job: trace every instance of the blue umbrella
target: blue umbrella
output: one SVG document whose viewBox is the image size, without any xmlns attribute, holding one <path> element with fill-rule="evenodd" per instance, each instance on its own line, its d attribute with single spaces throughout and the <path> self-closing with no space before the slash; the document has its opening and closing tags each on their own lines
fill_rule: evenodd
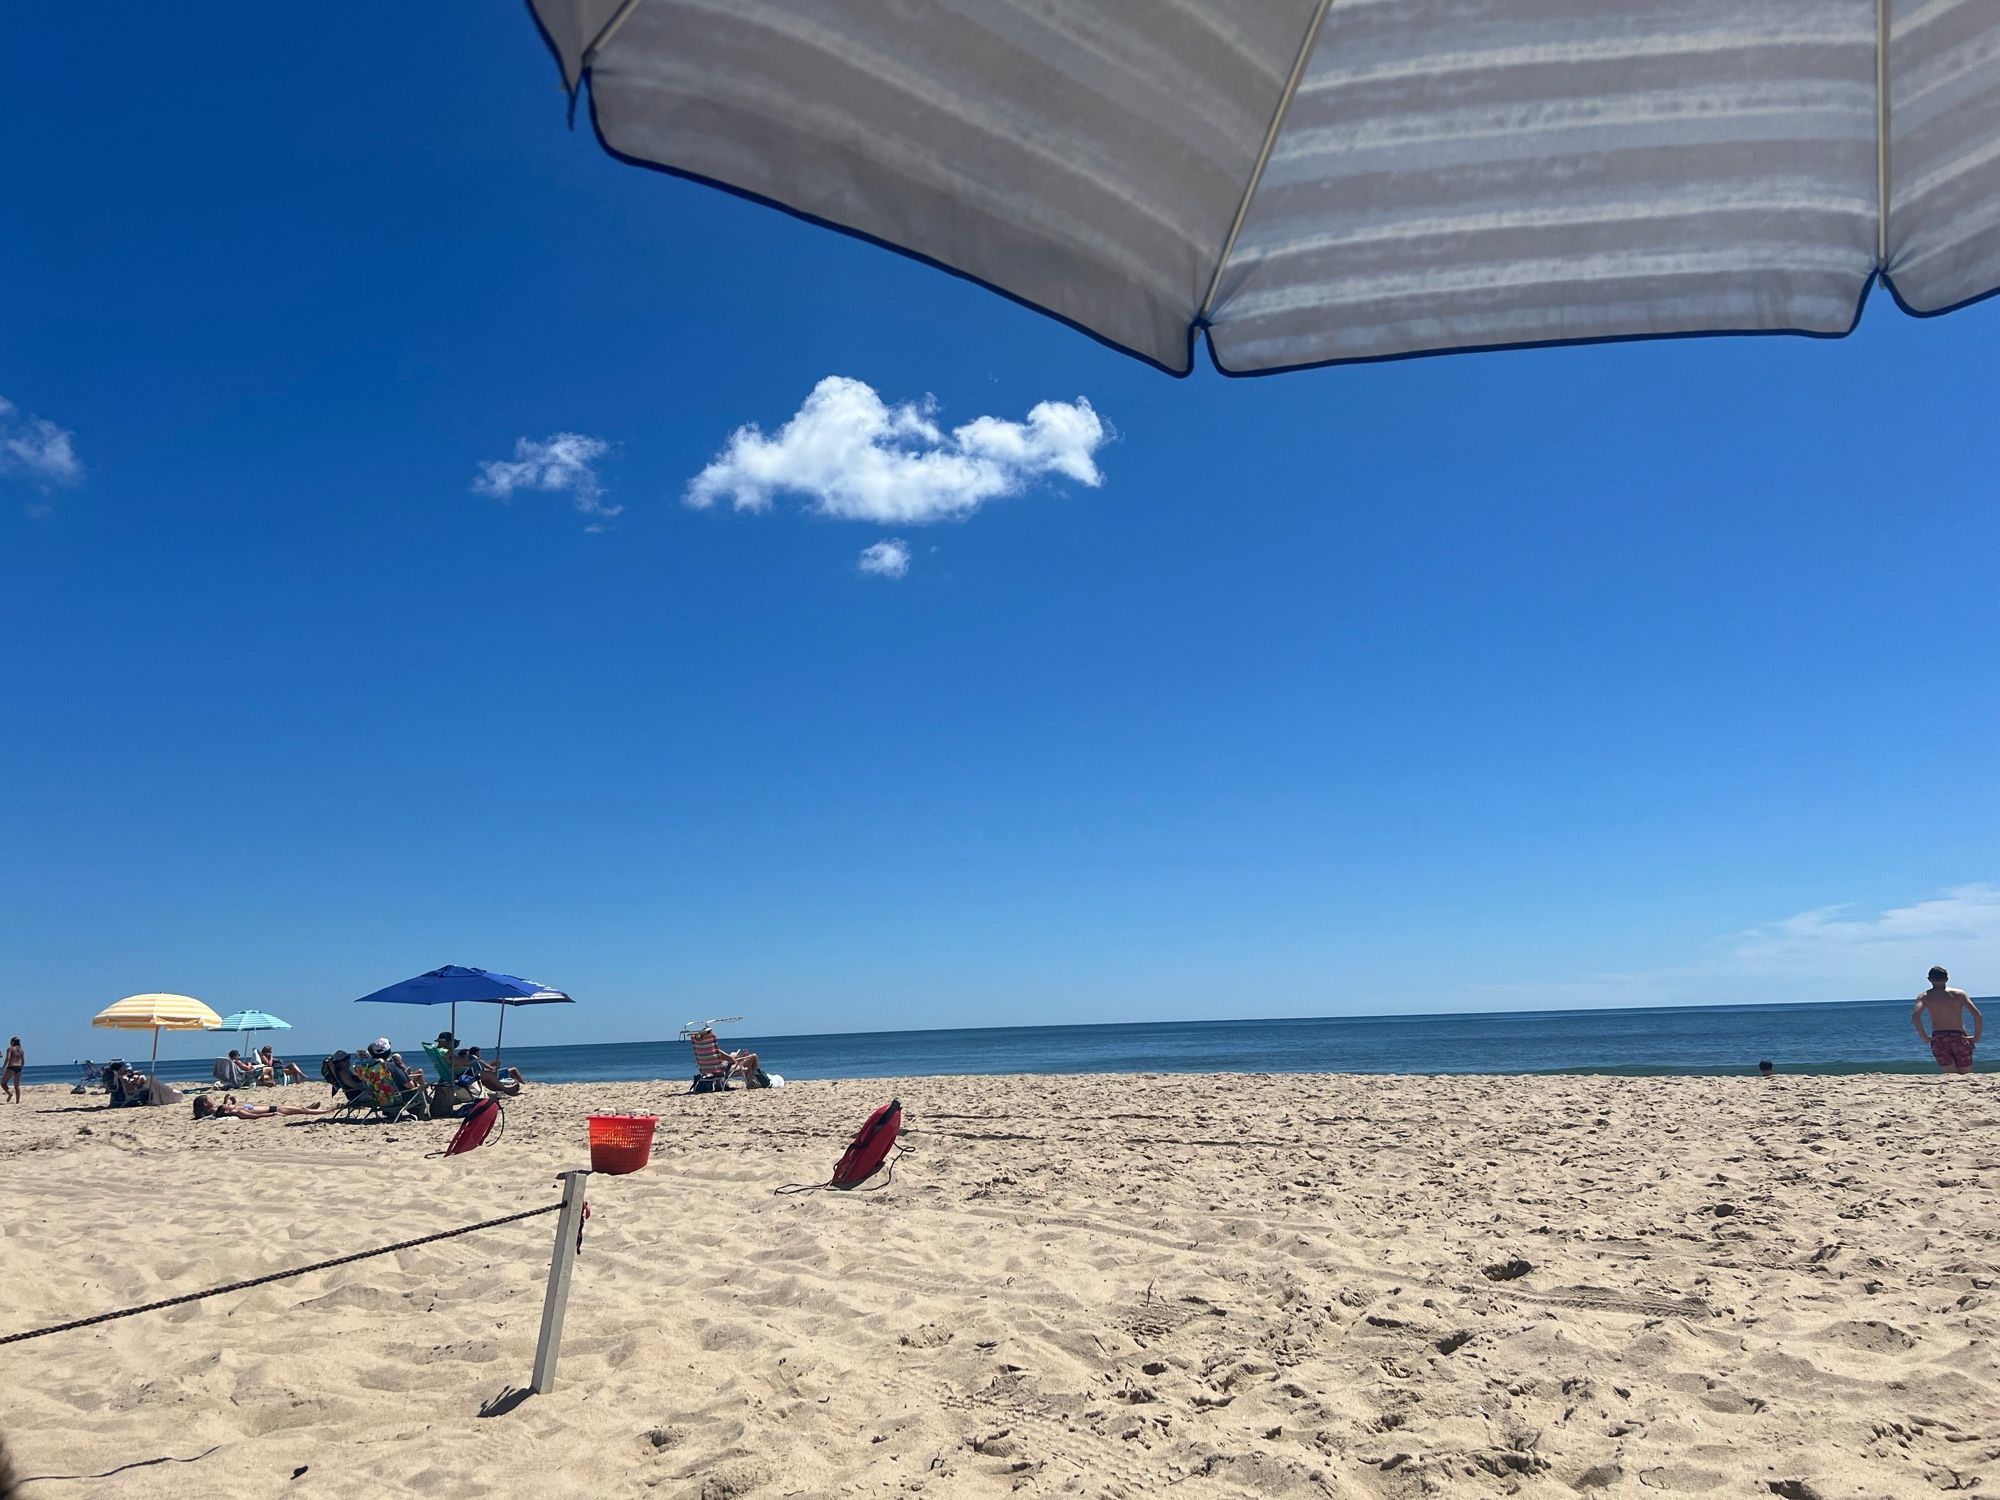
<svg viewBox="0 0 2000 1500">
<path fill-rule="evenodd" d="M 493 1003 L 503 1007 L 554 1003 L 574 1003 L 571 996 L 527 979 L 469 967 L 448 965 L 363 996 L 357 1003 L 388 1003 L 418 1005 L 448 1004 L 452 1006 L 452 1028 L 455 1035 L 455 1010 L 457 1003 Z M 504 1036 L 505 1008 L 502 1009 L 495 1055 L 497 1061 Z"/>
</svg>

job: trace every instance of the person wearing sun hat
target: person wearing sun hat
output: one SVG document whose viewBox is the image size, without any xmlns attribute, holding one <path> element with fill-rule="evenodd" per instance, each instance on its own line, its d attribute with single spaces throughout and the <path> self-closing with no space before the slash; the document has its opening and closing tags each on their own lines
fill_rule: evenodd
<svg viewBox="0 0 2000 1500">
<path fill-rule="evenodd" d="M 391 1078 L 400 1090 L 422 1089 L 427 1081 L 423 1072 L 408 1065 L 399 1053 L 395 1052 L 387 1038 L 379 1036 L 364 1049 L 368 1057 L 384 1063 L 389 1069 Z"/>
</svg>

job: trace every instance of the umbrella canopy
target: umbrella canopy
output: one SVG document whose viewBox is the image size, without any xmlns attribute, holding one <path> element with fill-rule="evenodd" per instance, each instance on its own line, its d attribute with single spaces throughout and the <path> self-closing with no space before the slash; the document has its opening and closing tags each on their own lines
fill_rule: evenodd
<svg viewBox="0 0 2000 1500">
<path fill-rule="evenodd" d="M 1847 333 L 1877 276 L 1910 313 L 1933 314 L 2000 290 L 2000 3 L 1974 0 L 1250 0 L 1105 5 L 1096 0 L 944 0 L 914 7 L 799 0 L 531 0 L 574 99 L 587 79 L 591 119 L 613 154 L 764 201 L 972 277 L 1178 375 L 1191 370 L 1197 333 L 1228 374 L 1463 349 L 1714 332 Z"/>
<path fill-rule="evenodd" d="M 267 1030 L 291 1029 L 289 1023 L 271 1014 L 260 1011 L 249 1010 L 232 1013 L 223 1018 L 219 1024 L 220 1029 L 227 1031 L 252 1032 Z"/>
<path fill-rule="evenodd" d="M 218 1030 L 223 1022 L 210 1007 L 194 998 L 178 994 L 150 993 L 126 997 L 93 1016 L 92 1026 L 114 1029 L 149 1030 L 153 1033 L 152 1066 L 156 1068 L 160 1030 Z"/>
<path fill-rule="evenodd" d="M 424 1005 L 471 1003 L 529 1004 L 542 1003 L 573 1003 L 568 995 L 530 980 L 476 968 L 448 965 L 365 995 L 356 1003 L 386 1003 Z"/>
<path fill-rule="evenodd" d="M 185 995 L 153 993 L 130 996 L 104 1009 L 93 1018 L 92 1025 L 114 1029 L 151 1030 L 216 1030 L 222 1027 L 221 1018 L 203 1002 Z"/>
<path fill-rule="evenodd" d="M 471 967 L 448 965 L 363 996 L 357 1003 L 384 1003 L 422 1005 L 453 1005 L 453 1029 L 455 1033 L 455 1008 L 457 1003 L 491 1003 L 505 1006 L 574 1003 L 571 996 L 531 980 Z M 504 1008 L 495 1053 L 504 1037 Z"/>
</svg>

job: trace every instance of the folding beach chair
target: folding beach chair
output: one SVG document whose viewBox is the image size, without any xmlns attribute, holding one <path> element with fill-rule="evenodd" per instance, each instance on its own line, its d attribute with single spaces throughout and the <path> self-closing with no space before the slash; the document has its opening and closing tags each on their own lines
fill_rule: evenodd
<svg viewBox="0 0 2000 1500">
<path fill-rule="evenodd" d="M 378 1059 L 355 1059 L 352 1071 L 368 1090 L 373 1109 L 391 1124 L 410 1114 L 420 1118 L 429 1118 L 424 1087 L 404 1089 L 397 1084 L 386 1061 Z"/>
<path fill-rule="evenodd" d="M 721 1048 L 715 1033 L 711 1027 L 702 1027 L 687 1034 L 692 1045 L 697 1066 L 697 1072 L 691 1091 L 704 1092 L 728 1089 L 732 1064 Z"/>
<path fill-rule="evenodd" d="M 425 1042 L 423 1049 L 432 1069 L 434 1081 L 431 1104 L 431 1115 L 437 1117 L 442 1103 L 453 1110 L 486 1096 L 486 1090 L 476 1082 L 467 1083 L 461 1082 L 454 1069 L 448 1054 L 433 1042 Z"/>
</svg>

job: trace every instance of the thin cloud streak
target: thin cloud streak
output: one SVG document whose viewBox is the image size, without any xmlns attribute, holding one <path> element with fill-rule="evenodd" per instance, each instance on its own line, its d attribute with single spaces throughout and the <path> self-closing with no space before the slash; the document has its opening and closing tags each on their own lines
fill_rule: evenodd
<svg viewBox="0 0 2000 1500">
<path fill-rule="evenodd" d="M 1878 999 L 1917 993 L 1931 964 L 1942 964 L 1975 993 L 2000 993 L 2000 884 L 1970 881 L 1913 902 L 1868 913 L 1849 903 L 1813 908 L 1715 940 L 1705 952 L 1678 963 L 1544 980 L 1466 983 L 1456 993 L 1478 1004 L 1524 1009 L 1723 1004 L 1786 1001 Z"/>
</svg>

